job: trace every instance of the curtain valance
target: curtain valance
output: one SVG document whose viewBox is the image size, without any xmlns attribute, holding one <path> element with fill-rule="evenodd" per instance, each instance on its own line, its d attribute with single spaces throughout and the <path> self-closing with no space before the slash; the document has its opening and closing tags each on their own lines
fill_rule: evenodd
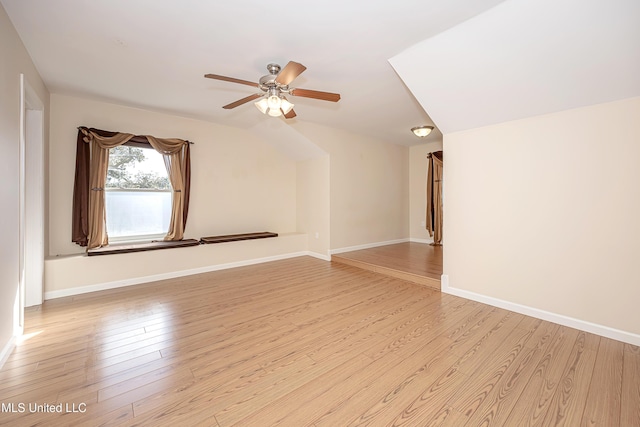
<svg viewBox="0 0 640 427">
<path fill-rule="evenodd" d="M 88 143 L 95 142 L 101 148 L 109 149 L 126 143 L 132 141 L 141 144 L 147 143 L 157 151 L 164 155 L 179 153 L 189 141 L 176 138 L 158 138 L 149 135 L 137 136 L 132 134 L 116 132 L 109 132 L 81 127 L 79 129 L 84 136 L 83 141 Z"/>
</svg>

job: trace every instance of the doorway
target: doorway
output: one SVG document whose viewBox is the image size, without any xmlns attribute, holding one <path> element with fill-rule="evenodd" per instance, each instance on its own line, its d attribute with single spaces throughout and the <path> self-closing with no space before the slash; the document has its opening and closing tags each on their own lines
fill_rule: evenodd
<svg viewBox="0 0 640 427">
<path fill-rule="evenodd" d="M 43 300 L 44 265 L 44 109 L 44 104 L 27 81 L 25 75 L 21 73 L 20 80 L 21 93 L 20 102 L 20 217 L 19 237 L 20 241 L 19 252 L 19 304 L 18 313 L 14 313 L 17 336 L 21 334 L 24 327 L 24 308 L 42 304 Z"/>
</svg>

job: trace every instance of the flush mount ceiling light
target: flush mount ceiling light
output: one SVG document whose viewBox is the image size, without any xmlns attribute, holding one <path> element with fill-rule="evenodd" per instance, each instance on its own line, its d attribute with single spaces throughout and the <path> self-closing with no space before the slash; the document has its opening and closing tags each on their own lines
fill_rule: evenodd
<svg viewBox="0 0 640 427">
<path fill-rule="evenodd" d="M 426 126 L 413 127 L 411 130 L 415 135 L 422 138 L 427 136 L 431 133 L 434 128 L 433 126 L 428 126 L 424 125 Z"/>
</svg>

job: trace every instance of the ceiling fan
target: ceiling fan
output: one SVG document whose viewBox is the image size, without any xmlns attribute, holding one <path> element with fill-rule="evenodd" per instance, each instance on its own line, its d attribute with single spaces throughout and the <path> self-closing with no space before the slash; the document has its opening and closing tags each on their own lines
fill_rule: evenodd
<svg viewBox="0 0 640 427">
<path fill-rule="evenodd" d="M 340 94 L 292 87 L 288 85 L 306 69 L 305 65 L 291 61 L 282 69 L 278 64 L 271 63 L 267 65 L 268 74 L 261 77 L 257 83 L 245 80 L 213 74 L 205 74 L 204 77 L 213 79 L 242 84 L 259 88 L 262 92 L 253 94 L 224 106 L 223 109 L 232 109 L 251 101 L 262 98 L 254 104 L 263 113 L 275 117 L 283 115 L 287 120 L 297 116 L 293 109 L 294 105 L 285 98 L 285 94 L 334 102 L 340 101 Z"/>
</svg>

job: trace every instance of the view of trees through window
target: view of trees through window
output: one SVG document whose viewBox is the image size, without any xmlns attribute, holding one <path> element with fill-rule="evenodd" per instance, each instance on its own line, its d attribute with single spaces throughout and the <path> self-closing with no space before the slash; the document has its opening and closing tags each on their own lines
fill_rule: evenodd
<svg viewBox="0 0 640 427">
<path fill-rule="evenodd" d="M 109 237 L 115 240 L 135 240 L 165 235 L 168 229 L 171 210 L 171 198 L 172 190 L 162 155 L 153 149 L 140 148 L 123 145 L 110 149 L 105 192 L 107 230 Z"/>
<path fill-rule="evenodd" d="M 170 190 L 171 188 L 166 171 L 162 174 L 158 169 L 158 165 L 164 168 L 161 154 L 152 149 L 146 149 L 121 145 L 110 150 L 106 186 L 108 188 L 131 189 L 149 189 Z"/>
</svg>

